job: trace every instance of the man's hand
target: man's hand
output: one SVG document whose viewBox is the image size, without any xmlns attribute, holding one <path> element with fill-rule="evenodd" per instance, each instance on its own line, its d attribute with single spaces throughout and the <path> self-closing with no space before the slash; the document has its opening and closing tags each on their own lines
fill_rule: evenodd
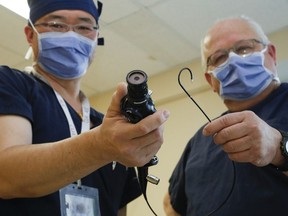
<svg viewBox="0 0 288 216">
<path fill-rule="evenodd" d="M 169 116 L 169 112 L 165 110 L 155 112 L 154 114 L 148 116 L 135 124 L 130 123 L 121 113 L 120 106 L 120 102 L 127 92 L 127 87 L 124 83 L 120 83 L 112 98 L 112 101 L 108 109 L 101 126 L 100 127 L 100 137 L 102 140 L 103 145 L 101 147 L 108 157 L 127 166 L 142 166 L 149 162 L 158 151 L 163 143 L 163 125 Z"/>
<path fill-rule="evenodd" d="M 241 112 L 237 112 L 225 115 L 209 123 L 204 128 L 202 133 L 206 136 L 213 135 L 214 142 L 220 145 L 227 154 L 231 160 L 238 162 L 248 162 L 260 167 L 267 165 L 271 163 L 277 166 L 283 162 L 283 158 L 280 152 L 279 144 L 281 139 L 281 135 L 279 131 L 271 127 L 254 113 L 250 111 L 245 111 Z"/>
</svg>

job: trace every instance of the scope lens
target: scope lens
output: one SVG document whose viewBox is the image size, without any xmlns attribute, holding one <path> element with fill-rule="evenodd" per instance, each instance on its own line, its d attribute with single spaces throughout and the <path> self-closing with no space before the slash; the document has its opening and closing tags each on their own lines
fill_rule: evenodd
<svg viewBox="0 0 288 216">
<path fill-rule="evenodd" d="M 139 70 L 133 70 L 135 71 L 131 71 L 127 76 L 127 82 L 130 84 L 136 85 L 141 84 L 147 82 L 147 76 L 143 71 Z"/>
</svg>

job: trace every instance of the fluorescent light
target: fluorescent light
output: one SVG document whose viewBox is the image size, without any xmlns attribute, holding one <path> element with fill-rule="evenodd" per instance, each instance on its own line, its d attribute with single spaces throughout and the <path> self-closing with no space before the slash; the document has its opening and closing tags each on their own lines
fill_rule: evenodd
<svg viewBox="0 0 288 216">
<path fill-rule="evenodd" d="M 16 1 L 12 0 L 0 0 L 0 4 L 8 9 L 25 18 L 26 19 L 28 19 L 29 15 L 29 9 L 27 1 L 25 0 Z"/>
</svg>

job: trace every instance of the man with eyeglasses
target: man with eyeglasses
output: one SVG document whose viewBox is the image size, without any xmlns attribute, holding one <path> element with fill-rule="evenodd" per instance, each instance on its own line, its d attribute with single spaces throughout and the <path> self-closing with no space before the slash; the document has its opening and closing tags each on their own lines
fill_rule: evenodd
<svg viewBox="0 0 288 216">
<path fill-rule="evenodd" d="M 102 4 L 98 1 L 98 8 L 92 0 L 27 0 L 30 7 L 30 16 L 28 24 L 25 28 L 26 38 L 33 51 L 34 61 L 31 71 L 26 73 L 6 66 L 0 66 L 0 216 L 83 216 L 126 216 L 126 205 L 141 194 L 134 166 L 142 166 L 149 162 L 160 148 L 163 141 L 163 124 L 169 116 L 169 112 L 165 110 L 160 110 L 136 124 L 130 124 L 120 113 L 120 102 L 127 92 L 125 83 L 119 84 L 105 116 L 90 107 L 89 101 L 81 90 L 81 80 L 93 58 L 94 51 L 98 41 L 98 27 Z"/>
<path fill-rule="evenodd" d="M 245 16 L 240 16 L 219 20 L 210 28 L 202 42 L 202 59 L 205 69 L 205 77 L 214 92 L 218 94 L 227 108 L 227 112 L 200 128 L 198 132 L 193 136 L 187 145 L 177 165 L 172 174 L 168 191 L 164 199 L 164 208 L 167 216 L 206 216 L 211 215 L 232 216 L 258 216 L 285 215 L 288 210 L 287 200 L 288 188 L 288 177 L 284 174 L 288 169 L 288 123 L 287 109 L 288 105 L 288 83 L 280 83 L 276 68 L 276 49 L 270 42 L 260 26 L 253 20 Z"/>
</svg>

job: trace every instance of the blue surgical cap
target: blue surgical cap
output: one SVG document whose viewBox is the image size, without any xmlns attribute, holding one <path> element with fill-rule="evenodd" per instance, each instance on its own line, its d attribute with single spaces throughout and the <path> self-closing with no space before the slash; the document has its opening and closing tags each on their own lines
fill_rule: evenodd
<svg viewBox="0 0 288 216">
<path fill-rule="evenodd" d="M 47 14 L 57 10 L 82 10 L 92 15 L 96 21 L 97 23 L 100 16 L 102 8 L 102 3 L 97 1 L 98 5 L 97 4 L 98 8 L 96 8 L 96 6 L 93 0 L 28 0 L 28 4 L 30 8 L 30 20 L 34 23 L 40 18 Z"/>
</svg>

